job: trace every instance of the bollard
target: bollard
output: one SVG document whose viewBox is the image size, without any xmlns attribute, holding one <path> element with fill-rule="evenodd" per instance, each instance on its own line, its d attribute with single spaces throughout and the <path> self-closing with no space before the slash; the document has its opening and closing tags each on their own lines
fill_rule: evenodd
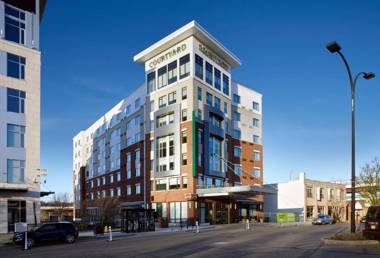
<svg viewBox="0 0 380 258">
<path fill-rule="evenodd" d="M 28 241 L 27 236 L 27 231 L 25 231 L 25 237 L 24 250 L 28 250 L 28 246 L 27 241 Z"/>
<path fill-rule="evenodd" d="M 112 228 L 113 227 L 109 226 L 109 241 L 112 241 Z"/>
<path fill-rule="evenodd" d="M 199 227 L 199 223 L 197 220 L 196 222 L 196 233 L 200 233 Z"/>
<path fill-rule="evenodd" d="M 250 226 L 249 219 L 246 219 L 246 230 L 250 230 Z"/>
</svg>

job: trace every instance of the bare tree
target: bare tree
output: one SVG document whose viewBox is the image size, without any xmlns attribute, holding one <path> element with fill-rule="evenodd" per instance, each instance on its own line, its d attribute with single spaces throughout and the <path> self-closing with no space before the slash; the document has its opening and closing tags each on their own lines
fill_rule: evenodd
<svg viewBox="0 0 380 258">
<path fill-rule="evenodd" d="M 63 220 L 63 216 L 66 209 L 67 210 L 72 204 L 70 196 L 68 193 L 61 193 L 59 194 L 55 194 L 53 199 L 49 204 L 56 207 L 56 210 L 58 218 L 59 221 Z"/>
<path fill-rule="evenodd" d="M 112 224 L 116 217 L 119 213 L 119 209 L 118 200 L 117 198 L 107 197 L 103 197 L 105 198 L 100 198 L 95 201 L 95 205 L 94 206 L 98 207 L 98 211 L 99 221 L 101 225 L 110 224 Z"/>
<path fill-rule="evenodd" d="M 361 196 L 363 199 L 367 200 L 370 205 L 376 205 L 380 204 L 380 158 L 375 158 L 370 164 L 368 163 L 363 166 L 360 175 L 357 179 L 358 183 L 356 190 Z"/>
</svg>

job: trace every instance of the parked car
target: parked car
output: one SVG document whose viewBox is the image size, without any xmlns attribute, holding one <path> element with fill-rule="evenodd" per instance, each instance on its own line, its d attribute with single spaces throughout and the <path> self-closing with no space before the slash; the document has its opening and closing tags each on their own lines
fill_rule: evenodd
<svg viewBox="0 0 380 258">
<path fill-rule="evenodd" d="M 361 220 L 360 218 L 360 223 L 361 223 L 365 224 L 366 220 L 366 216 L 362 216 Z"/>
<path fill-rule="evenodd" d="M 313 218 L 312 223 L 313 225 L 317 225 L 332 224 L 334 223 L 334 220 L 328 215 L 318 215 L 317 217 Z"/>
<path fill-rule="evenodd" d="M 55 240 L 62 240 L 67 243 L 74 243 L 78 236 L 78 231 L 73 223 L 67 222 L 54 222 L 50 223 L 46 223 L 42 224 L 38 227 L 27 232 L 27 243 L 28 249 L 35 245 L 35 243 L 48 241 Z M 13 238 L 14 243 L 19 244 L 25 244 L 25 233 L 15 232 Z"/>
<path fill-rule="evenodd" d="M 376 239 L 380 240 L 380 205 L 376 205 L 378 206 L 370 206 L 368 209 L 366 217 L 365 227 L 363 231 L 363 235 L 367 238 L 372 239 Z"/>
</svg>

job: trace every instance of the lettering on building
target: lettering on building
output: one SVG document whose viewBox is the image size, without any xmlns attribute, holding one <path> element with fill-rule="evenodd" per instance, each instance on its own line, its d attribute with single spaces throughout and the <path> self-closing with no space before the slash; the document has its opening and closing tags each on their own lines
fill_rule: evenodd
<svg viewBox="0 0 380 258">
<path fill-rule="evenodd" d="M 228 70 L 228 65 L 220 58 L 210 50 L 205 47 L 205 46 L 200 43 L 199 44 L 199 50 L 213 61 L 226 70 Z"/>
<path fill-rule="evenodd" d="M 158 57 L 153 59 L 149 64 L 149 67 L 152 68 L 156 67 L 159 64 L 185 51 L 187 47 L 185 43 L 184 44 L 177 46 L 166 52 Z"/>
</svg>

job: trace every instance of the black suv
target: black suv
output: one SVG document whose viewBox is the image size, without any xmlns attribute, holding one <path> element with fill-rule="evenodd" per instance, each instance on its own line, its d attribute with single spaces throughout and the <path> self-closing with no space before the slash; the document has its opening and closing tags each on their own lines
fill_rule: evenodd
<svg viewBox="0 0 380 258">
<path fill-rule="evenodd" d="M 363 231 L 363 235 L 368 238 L 371 239 L 375 239 L 380 240 L 380 205 L 376 205 L 378 206 L 370 206 L 368 209 L 366 217 L 365 228 Z"/>
<path fill-rule="evenodd" d="M 62 240 L 67 243 L 74 243 L 78 236 L 78 231 L 72 223 L 68 222 L 54 222 L 50 223 L 46 223 L 42 224 L 38 227 L 32 230 L 28 231 L 27 236 L 27 242 L 28 248 L 32 247 L 35 243 L 39 242 L 55 240 Z M 18 233 L 15 232 L 12 240 L 16 243 L 24 244 L 25 239 L 25 233 Z"/>
</svg>

